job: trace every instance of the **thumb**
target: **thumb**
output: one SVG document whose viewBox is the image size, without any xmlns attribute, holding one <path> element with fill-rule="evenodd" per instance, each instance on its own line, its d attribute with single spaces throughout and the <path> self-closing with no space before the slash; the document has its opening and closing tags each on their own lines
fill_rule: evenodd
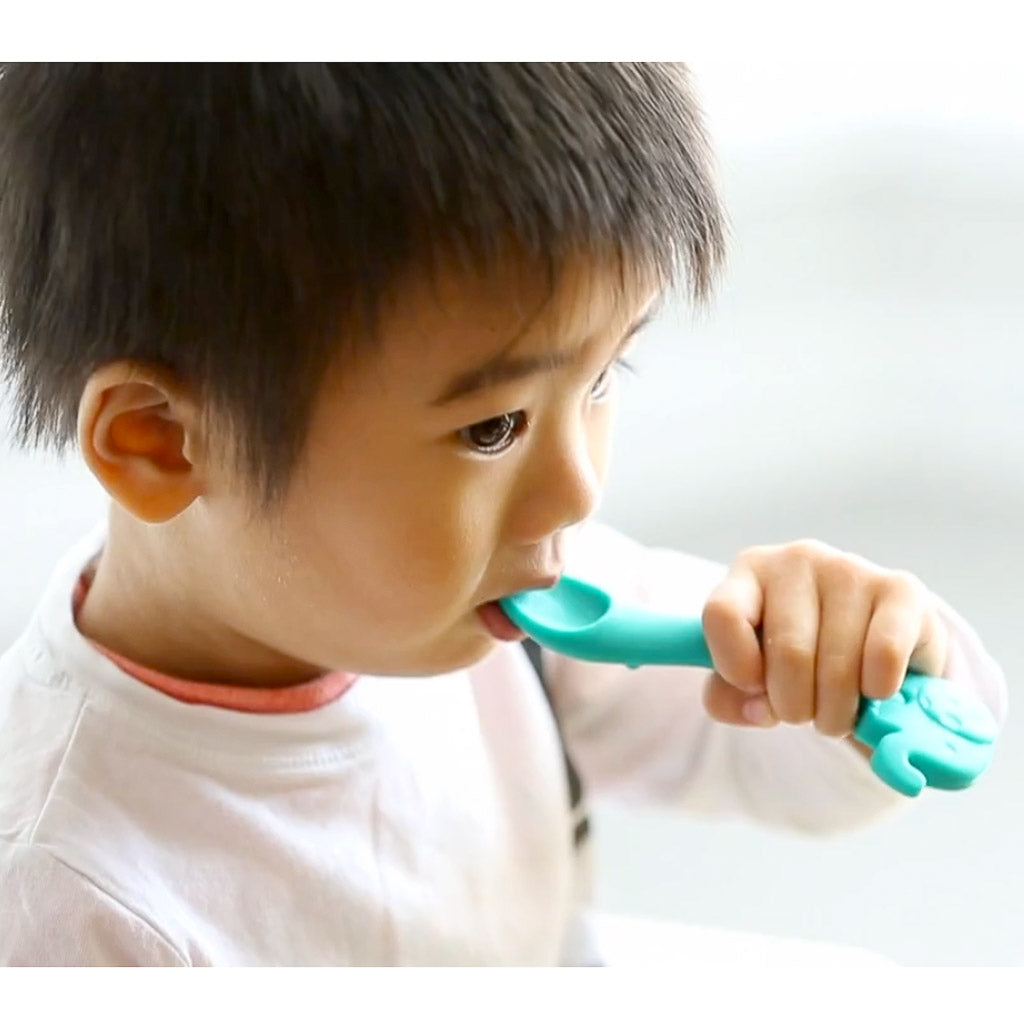
<svg viewBox="0 0 1024 1024">
<path fill-rule="evenodd" d="M 703 693 L 703 704 L 710 717 L 717 721 L 727 725 L 770 727 L 775 725 L 778 721 L 772 713 L 765 693 L 751 694 L 732 685 L 717 673 L 711 673 L 706 680 Z"/>
</svg>

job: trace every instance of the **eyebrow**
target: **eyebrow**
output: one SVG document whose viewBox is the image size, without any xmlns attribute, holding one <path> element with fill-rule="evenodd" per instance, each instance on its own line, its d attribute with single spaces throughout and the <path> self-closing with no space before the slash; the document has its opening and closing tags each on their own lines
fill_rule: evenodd
<svg viewBox="0 0 1024 1024">
<path fill-rule="evenodd" d="M 557 369 L 576 361 L 584 349 L 580 347 L 533 356 L 511 357 L 500 354 L 480 366 L 461 373 L 451 380 L 439 396 L 431 401 L 431 406 L 442 406 L 452 403 L 469 395 L 501 384 Z M 660 309 L 661 303 L 657 303 L 627 329 L 616 349 L 613 359 L 623 350 L 629 340 L 656 317 Z"/>
</svg>

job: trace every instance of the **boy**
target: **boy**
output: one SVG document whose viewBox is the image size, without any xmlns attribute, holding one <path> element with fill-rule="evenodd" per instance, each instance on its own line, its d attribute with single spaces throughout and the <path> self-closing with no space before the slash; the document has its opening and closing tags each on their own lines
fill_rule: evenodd
<svg viewBox="0 0 1024 1024">
<path fill-rule="evenodd" d="M 560 738 L 588 791 L 822 831 L 866 822 L 901 802 L 875 778 L 850 734 L 860 697 L 894 694 L 908 666 L 970 686 L 1002 717 L 1004 681 L 969 626 L 917 580 L 810 541 L 743 552 L 728 570 L 679 553 L 648 550 L 594 522 L 616 397 L 616 365 L 677 279 L 701 302 L 723 258 L 723 223 L 699 113 L 684 70 L 674 65 L 505 65 L 8 65 L 0 78 L 0 290 L 4 304 L 3 364 L 16 392 L 19 438 L 77 447 L 112 499 L 108 521 L 61 559 L 29 627 L 0 663 L 0 962 L 14 964 L 542 964 L 594 962 L 584 921 L 588 884 L 586 821 L 574 821 Z M 497 599 L 570 571 L 653 606 L 702 615 L 717 672 L 590 665 L 544 654 L 544 690 Z"/>
</svg>

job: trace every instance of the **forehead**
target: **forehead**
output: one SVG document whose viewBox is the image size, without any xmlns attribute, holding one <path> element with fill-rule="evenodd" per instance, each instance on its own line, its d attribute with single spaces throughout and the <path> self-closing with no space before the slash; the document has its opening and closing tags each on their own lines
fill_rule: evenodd
<svg viewBox="0 0 1024 1024">
<path fill-rule="evenodd" d="M 442 265 L 431 275 L 410 282 L 384 310 L 380 321 L 377 351 L 381 365 L 393 373 L 445 373 L 490 357 L 521 352 L 540 354 L 579 345 L 621 332 L 644 312 L 661 290 L 659 285 L 635 273 L 625 274 L 621 267 L 581 258 L 566 263 L 555 279 L 521 261 L 509 261 L 499 270 L 483 275 Z"/>
</svg>

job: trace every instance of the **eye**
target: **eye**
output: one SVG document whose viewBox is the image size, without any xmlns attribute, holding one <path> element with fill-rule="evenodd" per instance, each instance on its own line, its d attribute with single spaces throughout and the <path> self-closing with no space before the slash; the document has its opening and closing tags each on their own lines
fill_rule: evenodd
<svg viewBox="0 0 1024 1024">
<path fill-rule="evenodd" d="M 624 359 L 620 358 L 602 372 L 595 383 L 590 393 L 591 401 L 601 401 L 608 395 L 614 372 L 624 370 L 635 374 L 635 368 Z"/>
<path fill-rule="evenodd" d="M 472 425 L 459 431 L 459 436 L 467 446 L 482 454 L 495 455 L 507 450 L 526 427 L 526 416 L 522 410 L 511 413 L 506 413 Z"/>
</svg>

